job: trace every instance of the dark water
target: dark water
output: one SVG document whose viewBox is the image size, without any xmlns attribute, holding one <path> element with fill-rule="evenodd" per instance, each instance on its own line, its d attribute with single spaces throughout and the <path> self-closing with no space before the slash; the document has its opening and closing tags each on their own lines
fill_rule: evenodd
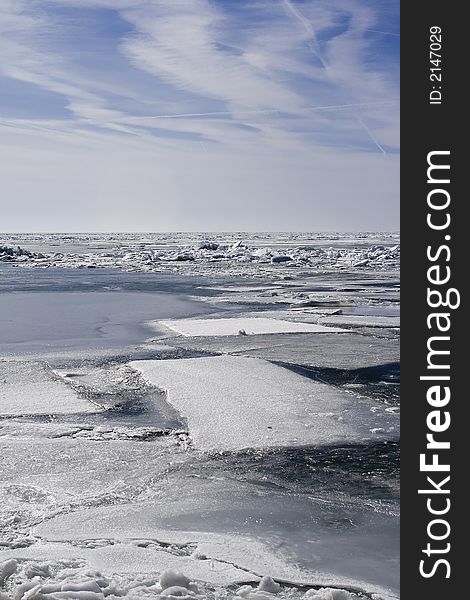
<svg viewBox="0 0 470 600">
<path fill-rule="evenodd" d="M 367 367 L 350 369 L 307 367 L 301 365 L 289 364 L 277 361 L 278 364 L 303 376 L 325 383 L 347 389 L 352 389 L 358 394 L 398 407 L 400 403 L 400 363 L 396 362 Z"/>
<path fill-rule="evenodd" d="M 175 500 L 174 511 L 163 524 L 171 528 L 206 531 L 259 537 L 270 547 L 289 556 L 291 561 L 301 567 L 332 573 L 398 589 L 399 536 L 399 446 L 395 441 L 364 444 L 243 451 L 204 455 L 194 454 L 167 475 L 170 485 L 180 486 L 192 500 Z"/>
</svg>

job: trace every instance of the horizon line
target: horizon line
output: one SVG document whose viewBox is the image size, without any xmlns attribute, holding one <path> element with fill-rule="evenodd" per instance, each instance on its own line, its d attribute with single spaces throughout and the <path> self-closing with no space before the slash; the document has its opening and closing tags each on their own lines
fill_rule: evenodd
<svg viewBox="0 0 470 600">
<path fill-rule="evenodd" d="M 386 230 L 382 229 L 372 230 L 352 230 L 327 229 L 323 230 L 159 230 L 152 231 L 134 230 L 101 230 L 61 231 L 31 230 L 23 231 L 6 231 L 0 232 L 0 236 L 13 235 L 29 235 L 33 234 L 54 235 L 91 235 L 118 234 L 149 235 L 172 234 L 275 234 L 317 234 L 330 233 L 353 234 L 369 234 L 374 233 L 395 234 L 400 233 L 400 229 Z"/>
</svg>

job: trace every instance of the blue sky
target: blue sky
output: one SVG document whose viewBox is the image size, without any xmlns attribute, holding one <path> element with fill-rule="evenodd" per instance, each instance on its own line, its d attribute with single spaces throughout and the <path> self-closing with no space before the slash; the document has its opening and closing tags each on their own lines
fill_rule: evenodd
<svg viewBox="0 0 470 600">
<path fill-rule="evenodd" d="M 399 3 L 393 0 L 0 0 L 0 183 L 2 199 L 1 231 L 198 230 L 392 230 L 398 229 L 399 149 Z"/>
</svg>

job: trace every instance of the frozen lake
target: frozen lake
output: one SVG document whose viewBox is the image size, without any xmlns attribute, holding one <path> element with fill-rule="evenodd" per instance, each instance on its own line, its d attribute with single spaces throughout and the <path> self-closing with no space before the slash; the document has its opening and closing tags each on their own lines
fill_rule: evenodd
<svg viewBox="0 0 470 600">
<path fill-rule="evenodd" d="M 175 273 L 103 268 L 32 268 L 0 262 L 0 564 L 9 591 L 16 585 L 72 585 L 90 600 L 100 600 L 114 588 L 118 597 L 158 597 L 158 578 L 165 569 L 181 571 L 198 583 L 201 598 L 231 598 L 242 584 L 250 583 L 252 600 L 265 597 L 254 589 L 261 576 L 270 575 L 283 584 L 278 597 L 296 599 L 323 586 L 347 589 L 346 595 L 318 595 L 319 600 L 398 597 L 399 349 L 399 311 L 396 273 L 289 271 L 283 280 L 271 262 L 263 274 L 253 278 L 253 266 L 240 276 L 241 265 L 214 271 L 212 263 L 199 274 L 193 260 L 188 277 L 180 263 Z M 354 239 L 341 243 L 354 249 Z"/>
</svg>

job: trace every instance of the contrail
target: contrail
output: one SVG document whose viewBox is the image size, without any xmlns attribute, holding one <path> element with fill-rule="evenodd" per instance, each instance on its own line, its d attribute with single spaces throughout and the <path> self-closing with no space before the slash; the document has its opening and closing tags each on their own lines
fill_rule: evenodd
<svg viewBox="0 0 470 600">
<path fill-rule="evenodd" d="M 376 139 L 367 125 L 360 118 L 356 116 L 357 121 L 360 123 L 368 135 L 371 140 L 376 146 L 383 154 L 387 154 L 383 147 L 382 147 Z"/>
<path fill-rule="evenodd" d="M 234 113 L 240 115 L 267 114 L 279 114 L 283 112 L 278 109 L 265 109 L 263 110 L 227 111 L 217 111 L 193 113 L 182 113 L 158 115 L 138 116 L 131 117 L 131 121 L 146 119 L 173 119 L 212 116 L 233 116 Z M 377 106 L 397 103 L 399 100 L 385 100 L 383 101 L 377 101 L 343 104 L 305 107 L 303 110 L 309 111 L 322 110 L 340 110 L 349 108 L 369 106 Z"/>
<path fill-rule="evenodd" d="M 307 110 L 329 110 L 331 109 L 340 110 L 344 108 L 349 108 L 380 105 L 393 104 L 398 103 L 398 100 L 388 100 L 386 101 L 376 101 L 356 103 L 352 103 L 337 105 L 331 105 L 307 107 Z"/>
<path fill-rule="evenodd" d="M 283 0 L 284 5 L 288 10 L 301 24 L 307 33 L 310 35 L 314 42 L 315 46 L 313 50 L 317 57 L 320 61 L 324 69 L 327 70 L 327 65 L 322 55 L 314 27 L 312 25 L 308 19 L 292 4 L 290 0 Z"/>
<path fill-rule="evenodd" d="M 277 109 L 267 109 L 263 110 L 259 109 L 260 110 L 230 111 L 213 111 L 209 112 L 189 113 L 168 114 L 162 115 L 158 115 L 140 116 L 132 117 L 133 120 L 138 119 L 161 119 L 184 118 L 198 117 L 209 116 L 230 116 L 234 114 L 270 114 L 275 113 L 280 111 Z"/>
<path fill-rule="evenodd" d="M 309 20 L 305 18 L 301 12 L 292 4 L 291 0 L 283 0 L 283 3 L 290 12 L 302 25 L 307 32 L 312 38 L 316 46 L 314 52 L 328 74 L 328 71 L 327 65 L 323 58 L 315 31 Z M 356 116 L 357 121 L 360 123 L 370 139 L 379 150 L 384 154 L 386 154 L 385 150 L 378 142 L 367 125 L 358 117 Z M 360 106 L 364 106 L 371 103 L 361 103 L 355 104 L 352 103 L 328 107 L 320 107 L 311 110 L 326 110 L 327 108 L 339 110 L 343 108 L 350 108 Z"/>
<path fill-rule="evenodd" d="M 399 33 L 380 31 L 378 30 L 368 29 L 364 31 L 371 32 L 386 35 L 388 35 L 400 37 L 400 35 Z"/>
</svg>

